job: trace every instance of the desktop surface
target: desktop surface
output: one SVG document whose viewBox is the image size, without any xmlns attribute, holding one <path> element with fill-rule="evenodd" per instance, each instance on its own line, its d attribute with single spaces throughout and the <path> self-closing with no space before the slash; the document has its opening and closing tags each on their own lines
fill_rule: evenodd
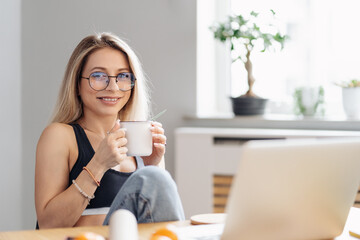
<svg viewBox="0 0 360 240">
<path fill-rule="evenodd" d="M 0 232 L 0 240 L 20 240 L 24 239 L 31 240 L 36 239 L 53 240 L 64 239 L 69 236 L 75 236 L 84 232 L 93 232 L 101 235 L 108 238 L 108 226 L 98 226 L 94 227 L 85 227 L 63 228 L 54 229 L 38 230 L 19 231 L 9 232 Z M 166 222 L 156 223 L 140 224 L 138 225 L 139 233 L 139 240 L 149 240 L 152 233 L 158 229 L 166 226 L 170 224 L 174 225 L 179 228 L 190 226 L 190 221 L 180 221 L 176 222 Z M 360 230 L 360 208 L 351 208 L 343 233 L 339 236 L 334 239 L 337 240 L 358 240 L 358 238 L 353 237 L 349 235 L 349 230 L 356 231 Z"/>
<path fill-rule="evenodd" d="M 36 240 L 40 239 L 45 240 L 63 240 L 69 237 L 75 237 L 85 232 L 92 232 L 100 235 L 108 239 L 109 233 L 109 226 L 91 226 L 89 227 L 84 227 L 62 228 L 57 228 L 38 230 L 15 231 L 7 232 L 0 232 L 0 240 Z M 166 222 L 152 223 L 138 224 L 139 240 L 149 240 L 152 233 L 159 229 L 171 224 L 177 227 L 188 226 L 190 225 L 190 221 L 176 221 L 174 222 Z"/>
</svg>

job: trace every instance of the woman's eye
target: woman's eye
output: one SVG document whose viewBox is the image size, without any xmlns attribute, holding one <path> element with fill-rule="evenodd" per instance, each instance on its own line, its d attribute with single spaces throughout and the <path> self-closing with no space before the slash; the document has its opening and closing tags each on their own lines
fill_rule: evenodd
<svg viewBox="0 0 360 240">
<path fill-rule="evenodd" d="M 120 73 L 118 76 L 118 78 L 126 79 L 130 79 L 130 73 Z"/>
<path fill-rule="evenodd" d="M 106 79 L 107 77 L 107 75 L 103 73 L 94 73 L 93 72 L 92 77 L 99 79 Z"/>
<path fill-rule="evenodd" d="M 126 73 L 121 73 L 117 76 L 120 78 L 126 78 Z"/>
</svg>

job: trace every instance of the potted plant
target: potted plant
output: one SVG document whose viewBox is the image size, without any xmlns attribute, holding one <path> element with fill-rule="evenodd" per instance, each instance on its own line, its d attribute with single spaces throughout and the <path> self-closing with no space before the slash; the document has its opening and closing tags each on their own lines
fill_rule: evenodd
<svg viewBox="0 0 360 240">
<path fill-rule="evenodd" d="M 324 106 L 324 88 L 321 86 L 314 87 L 308 86 L 304 87 L 299 87 L 295 89 L 294 96 L 294 111 L 296 115 L 310 116 L 314 116 L 318 114 L 320 115 L 324 115 L 325 110 L 323 104 Z"/>
<path fill-rule="evenodd" d="M 214 37 L 222 42 L 230 42 L 233 61 L 234 62 L 239 60 L 243 62 L 247 73 L 247 79 L 248 89 L 246 93 L 238 97 L 232 99 L 233 110 L 236 115 L 250 115 L 263 114 L 266 103 L 266 99 L 257 96 L 253 91 L 253 87 L 255 80 L 253 74 L 251 58 L 250 58 L 252 51 L 257 50 L 264 52 L 275 47 L 274 44 L 278 44 L 283 49 L 284 44 L 288 36 L 280 34 L 279 30 L 271 23 L 265 25 L 260 27 L 257 20 L 259 20 L 259 13 L 252 11 L 248 17 L 241 15 L 229 16 L 226 22 L 216 24 L 210 27 L 210 30 L 214 32 Z M 275 18 L 275 13 L 272 9 L 270 12 L 273 19 Z"/>
<path fill-rule="evenodd" d="M 342 87 L 342 98 L 344 111 L 347 117 L 350 118 L 360 118 L 360 80 L 356 79 L 353 79 L 347 82 L 338 83 L 337 85 L 341 87 Z"/>
</svg>

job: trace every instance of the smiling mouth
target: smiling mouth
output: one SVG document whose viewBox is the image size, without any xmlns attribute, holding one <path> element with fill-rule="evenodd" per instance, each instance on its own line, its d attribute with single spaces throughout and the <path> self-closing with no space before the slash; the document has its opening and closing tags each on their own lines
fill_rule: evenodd
<svg viewBox="0 0 360 240">
<path fill-rule="evenodd" d="M 115 98 L 103 97 L 98 97 L 98 99 L 109 102 L 115 102 L 120 98 Z"/>
</svg>

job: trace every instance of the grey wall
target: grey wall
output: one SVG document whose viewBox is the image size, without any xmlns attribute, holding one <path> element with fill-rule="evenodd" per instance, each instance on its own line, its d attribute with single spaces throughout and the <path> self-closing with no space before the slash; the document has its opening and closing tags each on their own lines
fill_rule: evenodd
<svg viewBox="0 0 360 240">
<path fill-rule="evenodd" d="M 0 0 L 0 70 L 1 74 L 0 105 L 0 148 L 1 152 L 0 165 L 1 163 L 0 172 L 0 230 L 12 230 L 19 229 L 22 225 L 21 221 L 22 217 L 21 212 L 21 198 L 23 189 L 21 184 L 23 175 L 21 166 L 22 162 L 21 155 L 21 131 L 22 127 L 21 122 L 21 61 L 20 56 L 21 52 L 20 47 L 20 9 L 20 0 Z"/>
<path fill-rule="evenodd" d="M 166 159 L 166 167 L 172 174 L 174 170 L 174 129 L 183 123 L 182 117 L 187 113 L 195 113 L 196 73 L 196 0 L 133 0 L 125 1 L 65 0 L 61 1 L 49 0 L 33 0 L 31 1 L 22 1 L 21 41 L 22 51 L 22 98 L 21 102 L 22 152 L 22 192 L 25 197 L 22 202 L 22 211 L 23 228 L 29 229 L 33 228 L 35 223 L 34 194 L 34 169 L 36 144 L 43 129 L 47 124 L 56 100 L 60 83 L 69 57 L 76 44 L 85 36 L 97 32 L 110 31 L 124 38 L 135 50 L 142 61 L 145 70 L 152 83 L 153 109 L 155 113 L 168 108 L 167 113 L 159 119 L 165 127 L 168 140 Z"/>
</svg>

